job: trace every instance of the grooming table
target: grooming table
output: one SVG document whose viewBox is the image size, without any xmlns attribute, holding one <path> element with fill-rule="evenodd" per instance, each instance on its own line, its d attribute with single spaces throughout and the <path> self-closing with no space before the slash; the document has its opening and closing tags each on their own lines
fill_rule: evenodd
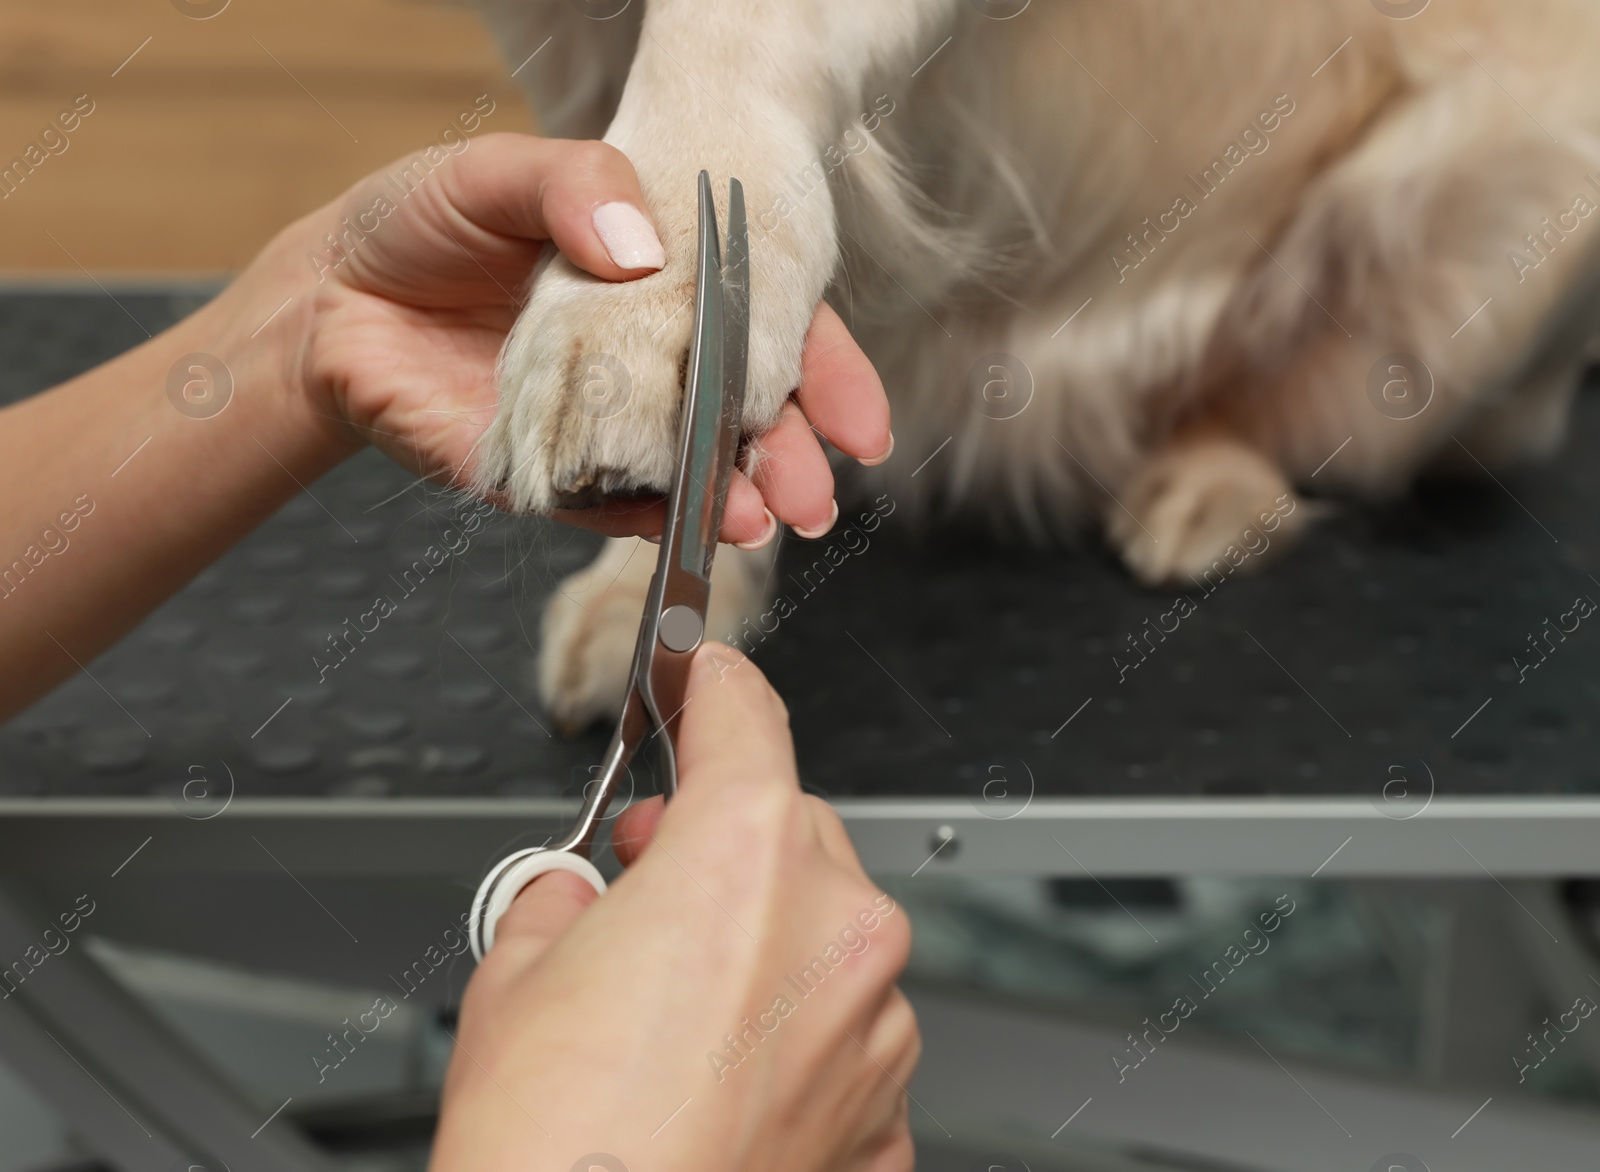
<svg viewBox="0 0 1600 1172">
<path fill-rule="evenodd" d="M 861 541 L 840 535 L 868 505 L 847 509 L 834 536 L 785 544 L 776 585 L 794 606 L 756 653 L 791 709 L 806 784 L 839 805 L 873 867 L 891 873 L 928 865 L 959 873 L 1045 874 L 1063 869 L 1052 827 L 1094 825 L 1072 851 L 1094 873 L 1308 873 L 1350 838 L 1321 874 L 1563 874 L 1594 870 L 1600 861 L 1595 617 L 1564 638 L 1553 629 L 1580 594 L 1598 598 L 1600 394 L 1580 397 L 1571 438 L 1556 462 L 1512 479 L 1438 486 L 1379 510 L 1343 509 L 1268 572 L 1188 591 L 1194 612 L 1178 621 L 1172 592 L 1138 590 L 1100 547 L 1043 551 L 941 526 L 919 538 L 899 506 Z M 459 503 L 368 451 L 303 493 L 98 660 L 0 731 L 0 850 L 24 868 L 98 866 L 125 836 L 212 812 L 199 797 L 232 794 L 227 821 L 173 841 L 198 867 L 273 868 L 226 843 L 225 825 L 259 819 L 307 843 L 301 865 L 354 872 L 473 875 L 511 835 L 539 836 L 561 821 L 601 753 L 607 729 L 556 736 L 529 683 L 542 605 L 558 581 L 592 557 L 598 538 L 543 521 L 498 517 L 424 580 L 409 570 L 450 523 Z M 0 302 L 0 396 L 12 400 L 113 355 L 186 308 L 169 296 L 9 297 Z M 397 610 L 320 680 L 329 648 L 383 592 Z M 318 827 L 357 826 L 358 837 L 329 829 L 330 857 L 314 857 Z M 415 827 L 433 846 L 418 860 Z"/>
<path fill-rule="evenodd" d="M 1582 595 L 1600 600 L 1600 394 L 1579 399 L 1570 440 L 1552 464 L 1511 477 L 1430 487 L 1386 508 L 1341 508 L 1271 570 L 1189 590 L 1193 611 L 1172 627 L 1175 592 L 1140 590 L 1098 545 L 1046 551 L 939 524 L 919 537 L 900 505 L 861 541 L 841 536 L 871 502 L 845 506 L 838 531 L 814 543 L 787 538 L 776 581 L 793 606 L 755 655 L 789 705 L 806 785 L 835 804 L 873 873 L 1093 877 L 1189 874 L 1466 878 L 1488 882 L 1600 873 L 1599 614 L 1561 638 L 1551 629 Z M 23 904 L 50 913 L 86 889 L 103 907 L 97 929 L 171 948 L 357 982 L 403 967 L 463 909 L 481 873 L 513 846 L 538 844 L 567 824 L 609 730 L 560 736 L 529 685 L 543 603 L 562 577 L 587 563 L 599 539 L 544 521 L 497 517 L 431 574 L 405 579 L 460 506 L 369 451 L 310 487 L 104 655 L 0 730 L 0 872 Z M 31 394 L 144 340 L 195 303 L 181 294 L 0 294 L 0 402 Z M 329 643 L 384 593 L 396 612 L 325 674 Z M 156 1168 L 134 1148 L 112 1147 L 127 1168 Z M 647 767 L 636 767 L 640 794 L 654 792 Z M 49 1071 L 69 1099 L 73 1072 Z M 60 1024 L 66 1007 L 37 1011 Z"/>
</svg>

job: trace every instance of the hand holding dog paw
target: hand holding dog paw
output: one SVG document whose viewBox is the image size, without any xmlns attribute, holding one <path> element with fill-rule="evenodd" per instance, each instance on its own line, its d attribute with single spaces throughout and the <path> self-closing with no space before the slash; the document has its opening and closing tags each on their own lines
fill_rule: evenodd
<svg viewBox="0 0 1600 1172">
<path fill-rule="evenodd" d="M 480 441 L 497 411 L 496 362 L 549 240 L 571 264 L 609 283 L 646 279 L 666 263 L 634 171 L 624 154 L 605 144 L 492 133 L 471 140 L 464 151 L 433 166 L 418 155 L 385 169 L 280 236 L 264 266 L 277 284 L 299 283 L 289 276 L 308 256 L 318 289 L 308 308 L 284 316 L 304 329 L 298 373 L 318 412 L 346 424 L 357 442 L 370 442 L 403 465 L 451 488 L 473 484 Z M 877 376 L 835 313 L 820 305 L 807 340 L 803 382 L 775 428 L 759 439 L 753 477 L 736 475 L 724 520 L 723 540 L 758 545 L 783 521 L 808 532 L 826 526 L 832 514 L 832 478 L 817 434 L 850 455 L 873 461 L 889 449 L 887 402 Z M 655 533 L 663 516 L 660 502 L 627 501 L 558 514 L 562 519 L 617 535 Z"/>
</svg>

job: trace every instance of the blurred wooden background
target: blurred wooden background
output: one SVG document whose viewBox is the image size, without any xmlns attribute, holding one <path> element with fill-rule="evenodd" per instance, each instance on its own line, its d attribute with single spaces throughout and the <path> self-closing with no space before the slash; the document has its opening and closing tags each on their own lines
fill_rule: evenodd
<svg viewBox="0 0 1600 1172">
<path fill-rule="evenodd" d="M 161 274 L 214 275 L 237 270 L 281 226 L 332 197 L 360 175 L 433 140 L 483 92 L 498 106 L 481 130 L 531 130 L 534 126 L 486 32 L 467 8 L 441 0 L 232 0 L 209 20 L 185 16 L 178 8 L 204 10 L 200 0 L 15 0 L 0 6 L 0 169 L 40 139 L 47 126 L 81 94 L 93 101 L 95 111 L 0 204 L 0 280 L 89 280 L 83 270 L 102 280 Z"/>
</svg>

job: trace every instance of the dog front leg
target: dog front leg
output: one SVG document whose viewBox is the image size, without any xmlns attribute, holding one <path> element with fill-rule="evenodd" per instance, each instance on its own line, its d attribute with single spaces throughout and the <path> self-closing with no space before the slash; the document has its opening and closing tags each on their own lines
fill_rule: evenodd
<svg viewBox="0 0 1600 1172">
<path fill-rule="evenodd" d="M 828 180 L 830 148 L 848 126 L 859 126 L 869 81 L 935 45 L 959 0 L 653 0 L 646 9 L 635 59 L 606 139 L 632 159 L 665 249 L 666 267 L 649 277 L 616 285 L 585 276 L 558 257 L 541 275 L 508 343 L 502 367 L 501 410 L 481 449 L 483 482 L 506 490 L 515 505 L 540 512 L 582 496 L 664 489 L 671 478 L 683 363 L 690 341 L 697 232 L 696 175 L 709 170 L 721 203 L 731 175 L 743 182 L 751 225 L 751 340 L 745 424 L 753 435 L 769 429 L 798 380 L 806 329 L 838 262 L 837 226 Z M 626 403 L 617 411 L 587 411 L 581 393 L 586 371 L 598 363 L 627 383 Z"/>
</svg>

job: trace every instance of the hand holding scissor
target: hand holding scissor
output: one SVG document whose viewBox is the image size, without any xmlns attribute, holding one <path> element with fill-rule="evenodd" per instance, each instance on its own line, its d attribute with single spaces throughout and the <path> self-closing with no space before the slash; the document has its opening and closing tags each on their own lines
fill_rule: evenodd
<svg viewBox="0 0 1600 1172">
<path fill-rule="evenodd" d="M 669 802 L 636 802 L 616 819 L 614 841 L 627 870 L 603 898 L 582 882 L 547 875 L 519 896 L 499 924 L 498 942 L 467 983 L 443 1096 L 432 1166 L 457 1172 L 606 1167 L 831 1172 L 912 1168 L 906 1094 L 919 1053 L 915 1015 L 895 984 L 911 949 L 908 913 L 866 876 L 838 815 L 821 799 L 801 792 L 785 707 L 758 667 L 732 648 L 704 644 L 692 659 L 679 742 L 680 792 Z"/>
</svg>

